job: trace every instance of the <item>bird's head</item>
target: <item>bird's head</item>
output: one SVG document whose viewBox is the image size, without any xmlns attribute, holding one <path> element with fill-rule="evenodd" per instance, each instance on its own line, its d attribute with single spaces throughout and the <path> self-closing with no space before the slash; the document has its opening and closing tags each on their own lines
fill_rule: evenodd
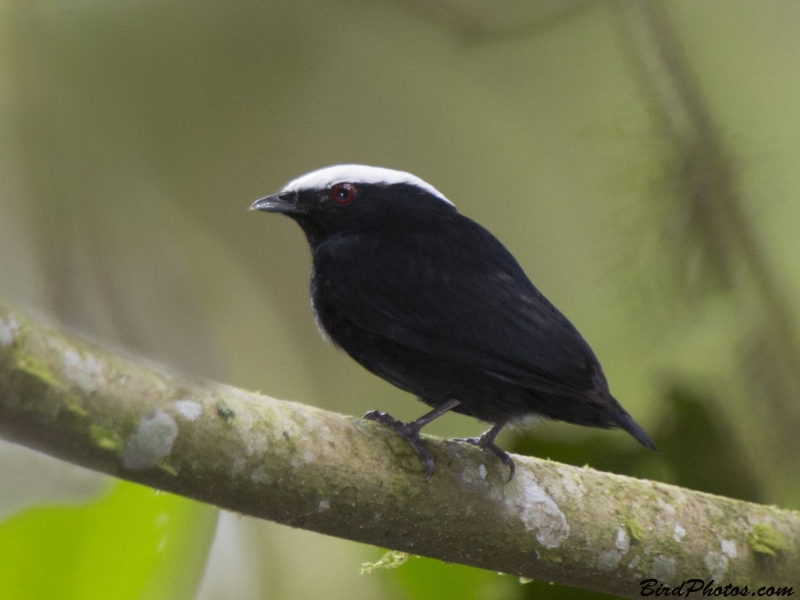
<svg viewBox="0 0 800 600">
<path fill-rule="evenodd" d="M 300 224 L 313 246 L 331 235 L 364 230 L 386 225 L 400 226 L 404 222 L 424 221 L 441 214 L 452 214 L 456 209 L 445 196 L 425 181 L 407 172 L 361 165 L 348 164 L 331 166 L 310 172 L 288 182 L 279 192 L 258 200 L 251 205 L 251 210 L 281 213 L 290 217 Z"/>
</svg>

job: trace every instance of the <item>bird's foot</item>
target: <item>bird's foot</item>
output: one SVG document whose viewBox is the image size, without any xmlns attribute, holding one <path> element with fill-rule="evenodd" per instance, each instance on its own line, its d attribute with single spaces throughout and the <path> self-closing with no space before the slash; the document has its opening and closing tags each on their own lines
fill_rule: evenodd
<svg viewBox="0 0 800 600">
<path fill-rule="evenodd" d="M 497 457 L 502 463 L 508 467 L 510 472 L 507 483 L 511 481 L 515 474 L 515 463 L 509 454 L 494 444 L 494 440 L 500 429 L 492 428 L 480 436 L 471 438 L 454 438 L 454 441 L 468 443 L 489 451 Z"/>
<path fill-rule="evenodd" d="M 410 444 L 417 454 L 425 470 L 425 481 L 429 480 L 433 474 L 434 470 L 434 463 L 430 454 L 423 444 L 419 436 L 419 427 L 415 426 L 415 422 L 407 424 L 400 421 L 394 418 L 390 415 L 376 410 L 370 410 L 361 418 L 378 422 L 391 429 L 400 437 Z"/>
</svg>

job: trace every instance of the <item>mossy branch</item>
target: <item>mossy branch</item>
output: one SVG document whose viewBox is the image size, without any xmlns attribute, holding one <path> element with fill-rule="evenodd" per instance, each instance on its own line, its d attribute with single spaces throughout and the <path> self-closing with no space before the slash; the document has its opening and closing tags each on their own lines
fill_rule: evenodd
<svg viewBox="0 0 800 600">
<path fill-rule="evenodd" d="M 650 577 L 672 586 L 693 578 L 714 579 L 717 584 L 800 587 L 800 513 L 733 500 L 663 484 L 518 456 L 516 479 L 506 485 L 507 470 L 492 457 L 471 446 L 426 436 L 425 440 L 437 463 L 434 477 L 425 483 L 421 464 L 407 444 L 381 425 L 213 383 L 193 381 L 154 365 L 100 347 L 53 328 L 42 326 L 22 313 L 0 304 L 0 436 L 89 468 L 253 516 L 340 537 L 453 562 L 635 598 L 641 595 L 640 581 Z"/>
</svg>

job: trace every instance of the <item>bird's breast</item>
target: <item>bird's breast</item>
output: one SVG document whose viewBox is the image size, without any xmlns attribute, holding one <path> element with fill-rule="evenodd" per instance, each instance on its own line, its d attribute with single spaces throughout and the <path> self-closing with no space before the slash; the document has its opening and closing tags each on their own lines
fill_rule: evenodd
<svg viewBox="0 0 800 600">
<path fill-rule="evenodd" d="M 322 304 L 321 300 L 318 298 L 319 288 L 317 276 L 315 270 L 312 270 L 310 281 L 310 303 L 316 326 L 320 335 L 324 341 L 330 341 L 332 338 L 325 326 L 323 316 L 319 308 Z"/>
</svg>

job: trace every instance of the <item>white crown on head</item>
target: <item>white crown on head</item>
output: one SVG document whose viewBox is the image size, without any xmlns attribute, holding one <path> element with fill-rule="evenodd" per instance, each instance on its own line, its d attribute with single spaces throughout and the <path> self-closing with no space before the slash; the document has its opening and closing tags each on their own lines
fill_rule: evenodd
<svg viewBox="0 0 800 600">
<path fill-rule="evenodd" d="M 444 195 L 431 185 L 420 178 L 410 173 L 391 169 L 355 164 L 345 164 L 325 167 L 302 175 L 288 182 L 280 192 L 296 192 L 302 190 L 319 190 L 326 189 L 338 183 L 390 184 L 410 184 L 426 191 L 449 204 L 453 205 Z"/>
</svg>

